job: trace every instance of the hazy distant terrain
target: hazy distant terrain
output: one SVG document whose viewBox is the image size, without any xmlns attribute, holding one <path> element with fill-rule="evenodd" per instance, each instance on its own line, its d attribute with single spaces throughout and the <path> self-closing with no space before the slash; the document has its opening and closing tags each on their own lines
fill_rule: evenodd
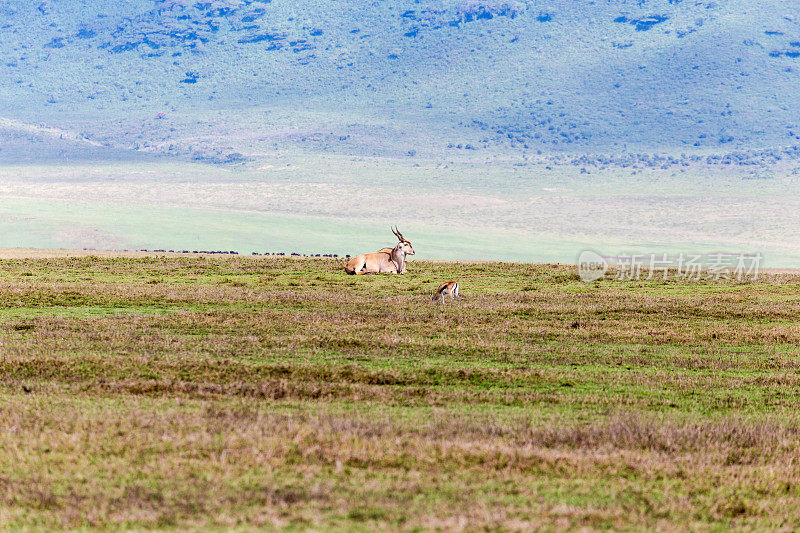
<svg viewBox="0 0 800 533">
<path fill-rule="evenodd" d="M 568 260 L 587 244 L 611 253 L 633 248 L 764 250 L 774 264 L 793 264 L 800 251 L 796 213 L 800 96 L 796 90 L 800 65 L 800 20 L 789 2 L 528 2 L 514 1 L 400 2 L 170 1 L 5 3 L 0 9 L 0 186 L 0 228 L 4 245 L 90 247 L 181 247 L 197 242 L 240 250 L 354 251 L 351 244 L 384 245 L 387 223 L 401 223 L 426 244 L 416 248 L 426 257 L 479 257 Z"/>
</svg>

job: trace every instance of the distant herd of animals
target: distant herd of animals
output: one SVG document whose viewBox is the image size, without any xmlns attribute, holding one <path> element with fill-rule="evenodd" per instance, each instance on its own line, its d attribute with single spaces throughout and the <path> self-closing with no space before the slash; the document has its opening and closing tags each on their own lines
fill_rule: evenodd
<svg viewBox="0 0 800 533">
<path fill-rule="evenodd" d="M 349 259 L 345 266 L 345 273 L 352 275 L 357 275 L 387 273 L 405 274 L 406 256 L 415 254 L 411 242 L 404 238 L 401 232 L 395 227 L 392 231 L 399 241 L 393 248 L 383 248 L 376 252 L 368 253 L 355 256 Z M 441 284 L 431 297 L 433 301 L 441 301 L 444 307 L 445 301 L 445 296 L 449 294 L 451 302 L 456 301 L 460 303 L 459 286 L 456 281 L 448 281 Z"/>
<path fill-rule="evenodd" d="M 402 274 L 406 272 L 406 257 L 415 253 L 410 241 L 404 238 L 401 232 L 396 228 L 391 228 L 393 233 L 398 239 L 398 243 L 392 248 L 386 247 L 375 252 L 358 255 L 351 258 L 350 255 L 345 256 L 348 260 L 345 266 L 345 273 L 352 275 L 391 273 Z M 441 284 L 433 294 L 431 298 L 434 302 L 440 301 L 444 307 L 446 295 L 450 297 L 451 302 L 456 301 L 460 303 L 459 284 L 451 280 Z M 141 252 L 200 254 L 222 254 L 239 255 L 236 251 L 165 250 L 161 249 L 154 250 L 140 249 Z M 338 254 L 313 254 L 306 257 L 319 257 L 338 258 Z M 285 252 L 272 254 L 266 253 L 264 255 L 270 255 L 285 256 Z M 301 253 L 293 252 L 291 256 L 302 257 Z M 258 252 L 252 252 L 253 256 L 263 255 Z"/>
<path fill-rule="evenodd" d="M 195 250 L 151 249 L 137 249 L 136 252 L 161 253 L 192 254 L 217 255 L 239 255 L 239 252 L 235 251 L 203 250 Z M 267 252 L 261 253 L 252 251 L 251 256 L 281 256 L 302 257 L 339 258 L 338 254 L 303 254 L 296 252 L 289 254 L 282 252 Z M 92 251 L 95 249 L 84 248 L 83 251 Z M 131 251 L 126 249 L 118 251 L 126 252 Z M 348 254 L 346 257 L 349 258 Z"/>
</svg>

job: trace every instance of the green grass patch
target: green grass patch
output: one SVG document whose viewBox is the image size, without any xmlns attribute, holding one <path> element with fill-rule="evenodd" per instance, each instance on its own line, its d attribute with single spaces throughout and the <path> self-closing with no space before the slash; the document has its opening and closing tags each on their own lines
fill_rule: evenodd
<svg viewBox="0 0 800 533">
<path fill-rule="evenodd" d="M 787 466 L 800 450 L 800 371 L 800 299 L 792 289 L 800 280 L 791 274 L 767 275 L 757 282 L 579 282 L 569 266 L 502 263 L 411 262 L 406 276 L 346 276 L 338 260 L 231 257 L 201 258 L 175 257 L 113 258 L 9 259 L 0 265 L 0 525 L 7 528 L 135 528 L 454 529 L 464 527 L 495 529 L 700 529 L 796 527 L 800 476 Z M 439 308 L 429 295 L 445 279 L 460 281 L 463 304 Z"/>
</svg>

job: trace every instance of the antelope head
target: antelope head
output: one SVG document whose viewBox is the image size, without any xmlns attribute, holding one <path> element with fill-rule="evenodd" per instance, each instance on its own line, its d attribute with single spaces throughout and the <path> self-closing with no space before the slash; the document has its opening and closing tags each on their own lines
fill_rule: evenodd
<svg viewBox="0 0 800 533">
<path fill-rule="evenodd" d="M 412 246 L 410 242 L 403 237 L 402 233 L 400 233 L 396 226 L 391 230 L 397 237 L 399 241 L 398 245 L 396 245 L 395 250 L 399 249 L 401 251 L 406 255 L 414 255 L 415 253 Z"/>
</svg>

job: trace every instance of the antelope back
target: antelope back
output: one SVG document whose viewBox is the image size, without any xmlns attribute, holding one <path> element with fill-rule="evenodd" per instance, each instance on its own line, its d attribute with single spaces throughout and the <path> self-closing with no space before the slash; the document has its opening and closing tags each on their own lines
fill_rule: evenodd
<svg viewBox="0 0 800 533">
<path fill-rule="evenodd" d="M 368 273 L 378 273 L 397 272 L 397 268 L 394 262 L 392 261 L 390 253 L 378 252 L 365 254 L 365 266 Z"/>
</svg>

